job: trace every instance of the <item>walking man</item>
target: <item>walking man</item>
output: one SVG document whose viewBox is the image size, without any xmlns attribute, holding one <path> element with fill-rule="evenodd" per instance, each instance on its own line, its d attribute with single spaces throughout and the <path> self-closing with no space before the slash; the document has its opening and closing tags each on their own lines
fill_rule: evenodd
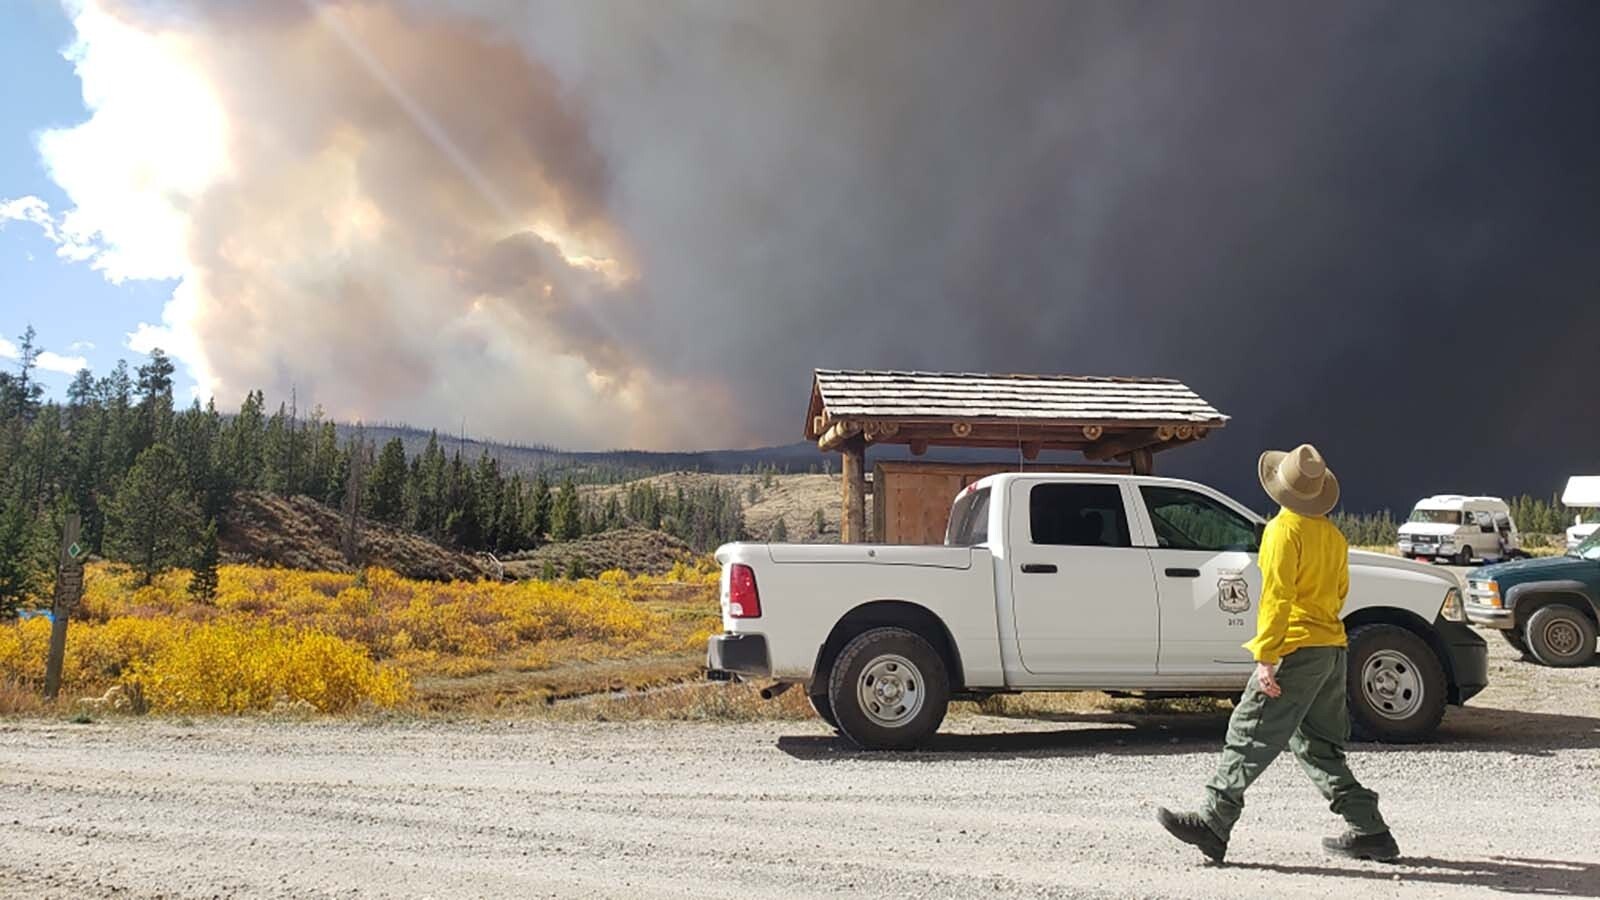
<svg viewBox="0 0 1600 900">
<path fill-rule="evenodd" d="M 1343 835 L 1322 840 L 1329 853 L 1359 859 L 1394 860 L 1400 851 L 1379 812 L 1377 794 L 1361 785 L 1347 766 L 1344 748 L 1350 731 L 1346 701 L 1347 641 L 1340 614 L 1349 588 L 1347 542 L 1325 515 L 1338 503 L 1339 483 L 1314 446 L 1302 445 L 1289 452 L 1268 451 L 1259 460 L 1259 477 L 1265 491 L 1283 508 L 1266 527 L 1258 558 L 1263 578 L 1256 636 L 1245 645 L 1256 661 L 1256 668 L 1231 716 L 1221 760 L 1200 812 L 1176 813 L 1161 807 L 1157 819 L 1171 835 L 1200 849 L 1214 863 L 1223 861 L 1232 829 L 1243 811 L 1245 791 L 1286 747 L 1290 748 L 1311 780 L 1349 826 Z"/>
</svg>

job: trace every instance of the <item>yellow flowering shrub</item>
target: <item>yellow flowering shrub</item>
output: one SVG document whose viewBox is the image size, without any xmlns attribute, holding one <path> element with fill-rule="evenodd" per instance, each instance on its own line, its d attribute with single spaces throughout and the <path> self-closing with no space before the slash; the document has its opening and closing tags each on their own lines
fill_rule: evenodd
<svg viewBox="0 0 1600 900">
<path fill-rule="evenodd" d="M 304 701 L 322 712 L 348 711 L 365 702 L 382 707 L 393 706 L 409 694 L 409 676 L 403 671 L 377 667 L 363 648 L 317 630 L 298 631 L 266 625 L 222 622 L 190 627 L 163 652 L 146 661 L 135 661 L 126 680 L 138 684 L 151 710 L 230 713 L 271 708 L 275 703 Z"/>
<path fill-rule="evenodd" d="M 84 600 L 72 619 L 63 674 L 65 692 L 79 696 L 119 682 L 137 684 L 151 710 L 237 712 L 302 700 L 323 711 L 349 710 L 365 704 L 388 707 L 409 696 L 411 673 L 456 678 L 498 670 L 531 672 L 570 662 L 668 654 L 693 655 L 704 646 L 705 636 L 718 630 L 715 564 L 700 560 L 656 578 L 609 570 L 596 579 L 554 582 L 423 582 L 378 569 L 348 574 L 231 565 L 221 567 L 214 603 L 198 603 L 188 595 L 189 572 L 167 572 L 145 587 L 126 567 L 98 562 L 87 567 Z M 42 683 L 50 624 L 37 618 L 0 625 L 0 681 L 36 686 Z"/>
</svg>

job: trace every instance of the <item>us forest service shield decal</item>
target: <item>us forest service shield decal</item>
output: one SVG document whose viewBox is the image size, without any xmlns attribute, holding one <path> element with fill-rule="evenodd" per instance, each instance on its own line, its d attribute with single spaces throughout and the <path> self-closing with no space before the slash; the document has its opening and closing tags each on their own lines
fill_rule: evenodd
<svg viewBox="0 0 1600 900">
<path fill-rule="evenodd" d="M 1219 605 L 1222 611 L 1231 614 L 1241 613 L 1249 609 L 1251 604 L 1247 584 L 1238 573 L 1224 573 L 1218 582 L 1219 594 Z"/>
</svg>

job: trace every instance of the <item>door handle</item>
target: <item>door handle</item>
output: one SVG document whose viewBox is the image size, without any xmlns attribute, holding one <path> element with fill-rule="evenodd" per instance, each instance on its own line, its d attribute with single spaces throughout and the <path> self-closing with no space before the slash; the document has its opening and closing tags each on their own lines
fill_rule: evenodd
<svg viewBox="0 0 1600 900">
<path fill-rule="evenodd" d="M 1165 575 L 1172 578 L 1200 578 L 1200 570 L 1192 568 L 1166 568 Z"/>
<path fill-rule="evenodd" d="M 1055 564 L 1045 564 L 1031 563 L 1021 565 L 1021 571 L 1026 574 L 1042 574 L 1055 573 L 1059 570 Z"/>
</svg>

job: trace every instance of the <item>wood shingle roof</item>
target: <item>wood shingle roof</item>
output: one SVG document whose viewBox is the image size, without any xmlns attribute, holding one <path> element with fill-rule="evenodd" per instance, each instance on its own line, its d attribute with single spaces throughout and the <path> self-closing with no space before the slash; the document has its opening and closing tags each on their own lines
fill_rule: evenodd
<svg viewBox="0 0 1600 900">
<path fill-rule="evenodd" d="M 1052 375 L 1021 375 L 817 369 L 806 430 L 808 439 L 817 439 L 827 422 L 840 419 L 993 423 L 1000 422 L 1029 426 L 1099 425 L 1109 430 L 1164 425 L 1184 425 L 1211 428 L 1224 426 L 1227 418 L 1180 381 L 1156 378 L 1122 378 Z"/>
</svg>

